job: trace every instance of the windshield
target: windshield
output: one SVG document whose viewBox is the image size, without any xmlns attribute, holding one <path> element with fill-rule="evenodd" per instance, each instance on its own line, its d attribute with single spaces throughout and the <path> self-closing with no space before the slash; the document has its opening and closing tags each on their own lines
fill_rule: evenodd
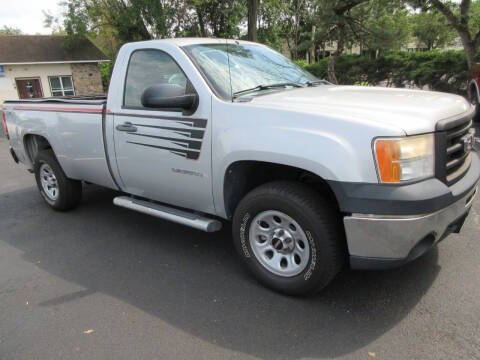
<svg viewBox="0 0 480 360">
<path fill-rule="evenodd" d="M 193 59 L 218 94 L 225 99 L 232 99 L 232 95 L 244 92 L 245 90 L 257 88 L 258 91 L 269 89 L 268 85 L 286 84 L 285 86 L 298 84 L 303 85 L 319 81 L 316 77 L 304 70 L 282 55 L 264 46 L 252 44 L 198 44 L 184 47 L 186 51 Z M 274 87 L 277 89 L 282 87 Z"/>
</svg>

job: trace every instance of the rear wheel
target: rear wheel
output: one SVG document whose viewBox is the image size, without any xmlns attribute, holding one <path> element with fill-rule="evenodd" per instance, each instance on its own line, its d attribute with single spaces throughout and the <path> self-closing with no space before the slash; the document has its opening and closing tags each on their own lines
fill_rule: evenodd
<svg viewBox="0 0 480 360">
<path fill-rule="evenodd" d="M 80 202 L 82 194 L 82 185 L 80 181 L 74 180 L 67 178 L 51 149 L 39 152 L 35 160 L 34 171 L 38 188 L 45 201 L 55 210 L 64 211 L 74 208 Z"/>
<path fill-rule="evenodd" d="M 235 247 L 247 268 L 261 283 L 277 291 L 292 295 L 303 295 L 317 292 L 325 287 L 341 269 L 345 260 L 345 243 L 344 234 L 339 214 L 331 202 L 303 184 L 283 181 L 265 184 L 247 194 L 238 206 L 234 214 L 233 231 Z"/>
</svg>

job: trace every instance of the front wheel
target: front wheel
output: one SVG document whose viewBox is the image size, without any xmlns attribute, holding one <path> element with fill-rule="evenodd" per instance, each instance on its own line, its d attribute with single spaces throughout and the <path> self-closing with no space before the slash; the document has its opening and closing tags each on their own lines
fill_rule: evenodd
<svg viewBox="0 0 480 360">
<path fill-rule="evenodd" d="M 476 122 L 480 122 L 480 107 L 479 96 L 476 91 L 475 89 L 471 94 L 471 102 L 473 106 L 474 106 L 476 111 L 475 110 L 474 121 Z"/>
<path fill-rule="evenodd" d="M 68 179 L 57 160 L 53 151 L 49 149 L 39 152 L 35 160 L 34 169 L 35 176 L 38 188 L 45 201 L 55 210 L 64 211 L 74 208 L 80 202 L 82 194 L 82 185 L 80 181 Z"/>
<path fill-rule="evenodd" d="M 235 212 L 233 222 L 233 236 L 236 249 L 247 268 L 261 283 L 277 291 L 292 295 L 301 295 L 315 293 L 324 288 L 343 267 L 345 259 L 345 240 L 340 215 L 331 202 L 304 184 L 283 181 L 265 184 L 253 190 L 242 199 Z"/>
</svg>

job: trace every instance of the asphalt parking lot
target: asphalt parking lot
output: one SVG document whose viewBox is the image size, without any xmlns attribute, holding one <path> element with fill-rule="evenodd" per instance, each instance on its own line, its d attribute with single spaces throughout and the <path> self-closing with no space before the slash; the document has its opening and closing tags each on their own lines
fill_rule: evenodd
<svg viewBox="0 0 480 360">
<path fill-rule="evenodd" d="M 453 234 L 427 255 L 400 269 L 384 272 L 356 272 L 345 270 L 325 291 L 313 298 L 292 298 L 276 294 L 259 285 L 246 274 L 236 261 L 228 225 L 220 233 L 208 234 L 116 207 L 112 203 L 115 192 L 94 186 L 85 186 L 82 205 L 70 213 L 56 213 L 48 208 L 38 194 L 33 176 L 10 159 L 6 139 L 0 140 L 0 359 L 217 359 L 240 358 L 291 359 L 316 358 L 375 359 L 480 359 L 480 203 L 478 197 L 460 236 Z"/>
</svg>

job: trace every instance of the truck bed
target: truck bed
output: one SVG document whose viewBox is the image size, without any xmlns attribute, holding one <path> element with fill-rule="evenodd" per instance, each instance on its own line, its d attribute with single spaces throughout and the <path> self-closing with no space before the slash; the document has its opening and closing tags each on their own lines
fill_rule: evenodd
<svg viewBox="0 0 480 360">
<path fill-rule="evenodd" d="M 19 160 L 30 168 L 33 167 L 33 155 L 29 152 L 33 144 L 35 148 L 36 141 L 31 141 L 33 137 L 48 139 L 63 169 L 69 178 L 82 180 L 112 188 L 116 188 L 108 170 L 104 136 L 106 117 L 106 95 L 92 95 L 88 96 L 57 97 L 36 99 L 8 100 L 3 103 L 3 111 L 5 112 L 9 131 L 10 143 Z"/>
</svg>

